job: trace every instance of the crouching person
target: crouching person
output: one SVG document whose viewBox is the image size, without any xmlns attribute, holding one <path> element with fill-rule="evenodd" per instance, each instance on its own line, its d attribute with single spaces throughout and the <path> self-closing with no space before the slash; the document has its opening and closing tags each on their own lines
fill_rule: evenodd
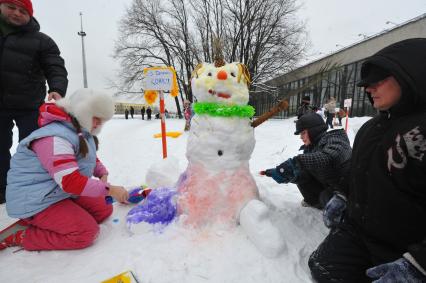
<svg viewBox="0 0 426 283">
<path fill-rule="evenodd" d="M 54 103 L 43 104 L 40 108 L 39 124 L 40 128 L 21 141 L 11 161 L 6 192 L 6 208 L 10 217 L 22 219 L 12 233 L 4 233 L 0 240 L 0 250 L 12 246 L 21 246 L 26 250 L 61 250 L 85 248 L 93 243 L 99 232 L 99 224 L 112 214 L 112 204 L 106 204 L 105 196 L 109 195 L 121 202 L 126 202 L 129 193 L 122 187 L 110 185 L 107 181 L 108 172 L 96 155 L 98 143 L 96 136 L 105 122 L 112 118 L 115 105 L 109 96 L 92 90 L 84 89 Z"/>
<path fill-rule="evenodd" d="M 274 168 L 265 170 L 265 175 L 272 177 L 277 183 L 287 183 L 291 182 L 296 184 L 304 198 L 302 205 L 307 206 L 311 206 L 322 209 L 328 201 L 332 198 L 334 194 L 343 191 L 342 186 L 347 182 L 346 178 L 349 172 L 351 153 L 351 149 L 349 140 L 344 130 L 340 129 L 327 132 L 327 127 L 321 116 L 315 113 L 309 113 L 300 117 L 297 121 L 295 135 L 299 135 L 304 143 L 301 148 L 303 153 L 287 160 Z"/>
<path fill-rule="evenodd" d="M 374 107 L 379 110 L 379 114 L 365 123 L 358 131 L 354 143 L 347 201 L 337 196 L 331 199 L 324 212 L 324 220 L 326 225 L 332 228 L 329 234 L 309 258 L 309 265 L 313 278 L 318 282 L 375 282 L 379 283 L 398 282 L 426 282 L 426 156 L 426 81 L 424 77 L 426 70 L 426 38 L 405 40 L 388 46 L 366 60 L 361 67 L 361 82 L 357 85 L 363 87 Z"/>
</svg>

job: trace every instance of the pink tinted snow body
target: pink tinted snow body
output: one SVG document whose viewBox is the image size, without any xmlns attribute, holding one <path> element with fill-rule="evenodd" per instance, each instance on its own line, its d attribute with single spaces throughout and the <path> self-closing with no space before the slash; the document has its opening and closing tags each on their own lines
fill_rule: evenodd
<svg viewBox="0 0 426 283">
<path fill-rule="evenodd" d="M 184 180 L 178 186 L 178 213 L 185 216 L 185 224 L 196 227 L 200 227 L 214 223 L 220 223 L 229 226 L 235 226 L 240 211 L 248 201 L 257 198 L 257 187 L 247 167 L 242 166 L 235 170 L 222 171 L 214 173 L 210 172 L 202 165 L 194 165 L 192 164 L 188 166 Z"/>
</svg>

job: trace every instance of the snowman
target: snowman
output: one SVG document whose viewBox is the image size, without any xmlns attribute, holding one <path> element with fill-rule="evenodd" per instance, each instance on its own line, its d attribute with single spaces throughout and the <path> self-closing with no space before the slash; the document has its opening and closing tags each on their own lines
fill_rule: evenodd
<svg viewBox="0 0 426 283">
<path fill-rule="evenodd" d="M 258 189 L 249 168 L 249 161 L 255 145 L 254 129 L 251 125 L 251 118 L 254 114 L 254 107 L 248 106 L 250 77 L 246 66 L 240 63 L 235 62 L 226 64 L 199 64 L 194 71 L 191 80 L 192 91 L 197 101 L 193 106 L 195 114 L 192 119 L 188 139 L 186 156 L 189 164 L 177 183 L 177 201 L 178 213 L 185 223 L 194 227 L 201 227 L 212 224 L 227 225 L 234 225 L 239 222 L 250 239 L 264 255 L 272 257 L 282 253 L 285 248 L 280 232 L 271 222 L 269 208 L 258 198 Z"/>
</svg>

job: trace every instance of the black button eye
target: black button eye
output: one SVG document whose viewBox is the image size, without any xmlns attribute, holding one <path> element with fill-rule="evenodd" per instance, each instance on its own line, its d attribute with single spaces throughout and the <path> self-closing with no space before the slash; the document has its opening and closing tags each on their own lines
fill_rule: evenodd
<svg viewBox="0 0 426 283">
<path fill-rule="evenodd" d="M 212 73 L 210 72 L 209 71 L 208 76 L 212 76 Z"/>
<path fill-rule="evenodd" d="M 233 72 L 230 73 L 232 77 L 235 77 L 235 73 Z"/>
<path fill-rule="evenodd" d="M 223 154 L 222 150 L 219 150 L 218 153 L 219 156 L 222 156 Z"/>
</svg>

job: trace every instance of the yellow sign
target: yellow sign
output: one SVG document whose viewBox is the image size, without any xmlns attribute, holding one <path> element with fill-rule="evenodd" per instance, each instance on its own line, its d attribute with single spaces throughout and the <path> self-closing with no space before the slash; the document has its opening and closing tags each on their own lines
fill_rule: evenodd
<svg viewBox="0 0 426 283">
<path fill-rule="evenodd" d="M 144 96 L 147 103 L 151 105 L 154 103 L 158 96 L 158 91 L 170 91 L 171 96 L 176 97 L 178 94 L 178 87 L 176 73 L 173 67 L 151 67 L 149 68 L 145 68 L 143 72 L 144 72 L 143 86 L 144 88 Z"/>
</svg>

